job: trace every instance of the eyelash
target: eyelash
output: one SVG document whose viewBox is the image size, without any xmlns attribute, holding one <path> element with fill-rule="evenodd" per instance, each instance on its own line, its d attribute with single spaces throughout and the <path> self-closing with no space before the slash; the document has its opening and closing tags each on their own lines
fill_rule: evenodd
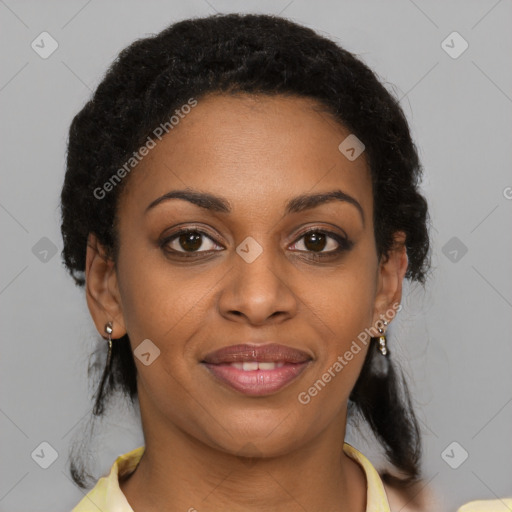
<svg viewBox="0 0 512 512">
<path fill-rule="evenodd" d="M 302 233 L 292 244 L 293 246 L 310 233 L 322 233 L 333 239 L 340 245 L 337 249 L 325 252 L 318 252 L 303 250 L 297 251 L 300 253 L 307 253 L 315 260 L 321 260 L 328 257 L 333 257 L 351 249 L 354 243 L 348 239 L 332 231 L 316 228 L 312 228 Z M 184 228 L 167 237 L 159 242 L 159 246 L 164 252 L 171 253 L 181 258 L 197 258 L 197 254 L 219 252 L 216 250 L 190 252 L 182 251 L 178 251 L 166 248 L 168 244 L 176 239 L 183 234 L 196 233 L 204 236 L 208 238 L 213 242 L 218 245 L 216 241 L 207 233 L 199 229 L 193 228 Z"/>
</svg>

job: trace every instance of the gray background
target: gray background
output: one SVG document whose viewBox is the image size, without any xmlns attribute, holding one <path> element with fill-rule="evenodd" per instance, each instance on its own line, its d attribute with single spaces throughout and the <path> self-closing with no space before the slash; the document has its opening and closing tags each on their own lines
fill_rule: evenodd
<svg viewBox="0 0 512 512">
<path fill-rule="evenodd" d="M 512 123 L 512 3 L 508 1 L 324 1 L 286 0 L 230 2 L 221 0 L 167 1 L 0 1 L 2 63 L 0 81 L 2 180 L 0 199 L 3 263 L 0 268 L 0 297 L 2 337 L 0 404 L 0 511 L 69 511 L 83 495 L 67 474 L 67 456 L 74 436 L 81 436 L 91 409 L 91 388 L 85 375 L 89 355 L 101 341 L 89 316 L 82 290 L 76 288 L 60 262 L 61 242 L 58 203 L 64 172 L 67 132 L 70 123 L 119 51 L 133 40 L 157 32 L 176 20 L 220 12 L 260 12 L 280 14 L 319 31 L 360 56 L 401 100 L 426 172 L 423 189 L 429 200 L 433 222 L 433 264 L 435 272 L 426 289 L 406 284 L 402 310 L 392 325 L 392 349 L 408 375 L 423 428 L 425 447 L 425 474 L 448 512 L 469 499 L 512 496 L 512 346 L 511 342 L 512 277 L 512 175 L 510 171 Z M 116 456 L 143 443 L 138 417 L 122 404 L 99 426 L 93 446 L 98 474 L 108 470 Z M 43 30 L 49 32 L 60 46 L 48 59 L 41 58 L 30 46 Z M 455 30 L 470 44 L 458 58 L 451 58 L 440 44 Z M 50 468 L 42 469 L 30 455 L 45 441 L 59 453 Z M 352 430 L 348 438 L 378 465 L 379 454 Z M 443 452 L 454 441 L 459 444 Z M 470 455 L 463 463 L 464 450 Z"/>
</svg>

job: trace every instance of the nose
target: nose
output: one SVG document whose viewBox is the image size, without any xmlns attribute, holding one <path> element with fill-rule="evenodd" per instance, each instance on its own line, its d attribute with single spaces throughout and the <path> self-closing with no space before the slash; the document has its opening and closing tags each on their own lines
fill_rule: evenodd
<svg viewBox="0 0 512 512">
<path fill-rule="evenodd" d="M 271 322 L 284 321 L 293 317 L 297 313 L 298 300 L 293 289 L 293 282 L 290 282 L 290 272 L 287 273 L 286 262 L 284 258 L 280 258 L 277 252 L 259 245 L 259 255 L 253 260 L 255 247 L 250 245 L 239 247 L 239 251 L 233 254 L 233 267 L 219 297 L 219 308 L 222 315 L 231 320 L 249 323 L 256 326 Z M 246 257 L 253 251 L 252 257 Z M 243 249 L 248 249 L 245 253 Z"/>
</svg>

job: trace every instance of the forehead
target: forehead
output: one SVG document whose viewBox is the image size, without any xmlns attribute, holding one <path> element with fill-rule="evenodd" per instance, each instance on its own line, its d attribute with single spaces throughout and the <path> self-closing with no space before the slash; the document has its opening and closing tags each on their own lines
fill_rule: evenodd
<svg viewBox="0 0 512 512">
<path fill-rule="evenodd" d="M 191 188 L 226 197 L 236 210 L 237 203 L 257 208 L 267 204 L 281 205 L 294 195 L 340 189 L 357 198 L 365 210 L 371 213 L 372 200 L 371 181 L 365 153 L 351 162 L 337 147 L 350 135 L 350 131 L 339 123 L 318 103 L 310 98 L 240 94 L 234 95 L 211 94 L 197 100 L 197 106 L 182 111 L 174 120 L 176 124 L 159 140 L 155 137 L 156 144 L 141 160 L 131 173 L 123 201 L 142 209 L 160 195 L 175 189 Z"/>
</svg>

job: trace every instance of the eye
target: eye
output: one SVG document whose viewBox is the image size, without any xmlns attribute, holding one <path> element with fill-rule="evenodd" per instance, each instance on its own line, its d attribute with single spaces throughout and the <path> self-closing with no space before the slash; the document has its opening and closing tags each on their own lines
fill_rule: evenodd
<svg viewBox="0 0 512 512">
<path fill-rule="evenodd" d="M 193 228 L 187 228 L 181 230 L 162 240 L 159 244 L 165 251 L 185 257 L 194 256 L 195 253 L 209 252 L 213 250 L 218 250 L 219 247 L 214 241 L 206 232 Z"/>
<path fill-rule="evenodd" d="M 207 253 L 225 249 L 218 245 L 209 234 L 197 228 L 188 227 L 180 230 L 165 238 L 159 242 L 159 246 L 166 252 L 179 257 L 196 257 L 200 253 Z M 300 237 L 290 248 L 302 252 L 307 253 L 309 257 L 320 259 L 326 257 L 332 257 L 350 249 L 354 245 L 348 238 L 333 232 L 317 228 L 313 228 L 303 233 Z"/>
<path fill-rule="evenodd" d="M 332 232 L 315 228 L 307 231 L 301 235 L 301 236 L 291 247 L 296 249 L 300 252 L 312 253 L 311 255 L 315 257 L 322 257 L 335 255 L 350 249 L 354 243 L 347 238 Z"/>
</svg>

